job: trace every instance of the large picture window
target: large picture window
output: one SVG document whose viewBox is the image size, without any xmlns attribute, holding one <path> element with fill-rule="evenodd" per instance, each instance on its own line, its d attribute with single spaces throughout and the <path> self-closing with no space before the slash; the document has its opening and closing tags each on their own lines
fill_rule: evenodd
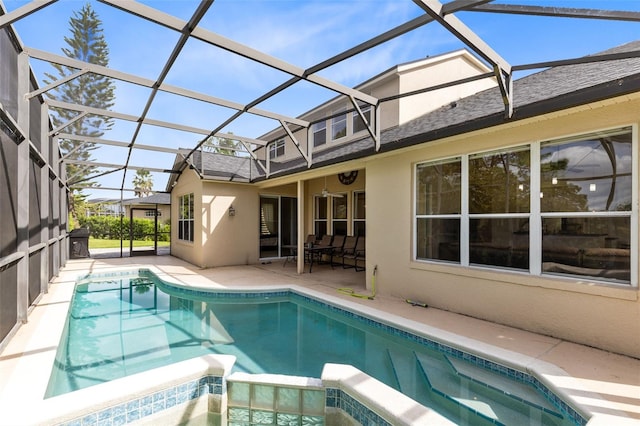
<svg viewBox="0 0 640 426">
<path fill-rule="evenodd" d="M 529 269 L 529 249 L 530 165 L 530 151 L 527 147 L 518 149 L 469 156 L 469 188 L 468 192 L 469 224 L 469 264 L 489 265 L 523 269 Z"/>
<path fill-rule="evenodd" d="M 631 128 L 625 128 L 561 140 L 538 142 L 525 146 L 487 153 L 470 154 L 450 159 L 417 164 L 415 170 L 415 260 L 455 262 L 465 266 L 473 265 L 521 270 L 537 275 L 546 274 L 577 276 L 635 285 L 631 253 L 633 232 L 637 220 L 631 212 L 635 199 L 632 188 L 633 176 L 633 145 Z"/>
<path fill-rule="evenodd" d="M 458 262 L 460 258 L 460 230 L 461 208 L 461 158 L 455 158 L 447 161 L 418 165 L 416 171 L 416 255 L 418 259 L 453 261 Z"/>
<path fill-rule="evenodd" d="M 186 194 L 179 197 L 178 232 L 178 240 L 193 242 L 194 240 L 194 193 Z"/>
<path fill-rule="evenodd" d="M 540 179 L 541 193 L 540 204 L 542 220 L 542 272 L 591 276 L 630 282 L 631 215 L 633 199 L 632 188 L 632 136 L 629 129 L 613 132 L 606 132 L 572 140 L 542 143 L 540 150 Z"/>
</svg>

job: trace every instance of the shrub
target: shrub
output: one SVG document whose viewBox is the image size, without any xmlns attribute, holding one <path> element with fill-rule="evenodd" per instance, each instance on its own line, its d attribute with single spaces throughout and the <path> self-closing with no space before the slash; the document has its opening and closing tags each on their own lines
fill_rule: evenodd
<svg viewBox="0 0 640 426">
<path fill-rule="evenodd" d="M 110 216 L 89 216 L 89 217 L 79 217 L 80 226 L 88 228 L 92 237 L 99 239 L 120 239 L 129 240 L 130 236 L 130 219 Z M 141 240 L 152 241 L 154 236 L 154 219 L 149 219 L 133 218 L 133 240 Z M 170 241 L 170 225 L 166 224 L 158 223 L 158 241 Z"/>
</svg>

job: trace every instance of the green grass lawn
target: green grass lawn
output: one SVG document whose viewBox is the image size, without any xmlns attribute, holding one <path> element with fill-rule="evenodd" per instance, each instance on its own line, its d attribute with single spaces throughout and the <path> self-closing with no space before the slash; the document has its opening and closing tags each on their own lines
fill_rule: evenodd
<svg viewBox="0 0 640 426">
<path fill-rule="evenodd" d="M 114 248 L 120 248 L 120 240 L 97 239 L 90 237 L 89 240 L 89 249 Z M 134 247 L 147 247 L 145 246 L 153 247 L 153 241 L 134 241 L 133 243 Z M 158 241 L 158 247 L 162 247 L 169 246 L 171 242 L 165 241 Z M 130 243 L 129 240 L 123 240 L 123 247 L 128 248 Z"/>
</svg>

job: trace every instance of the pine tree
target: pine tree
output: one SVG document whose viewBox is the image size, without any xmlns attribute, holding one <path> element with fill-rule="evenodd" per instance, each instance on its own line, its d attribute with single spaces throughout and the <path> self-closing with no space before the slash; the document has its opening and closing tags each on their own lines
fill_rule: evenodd
<svg viewBox="0 0 640 426">
<path fill-rule="evenodd" d="M 149 171 L 145 169 L 139 169 L 134 177 L 132 182 L 134 187 L 135 194 L 137 197 L 141 197 L 148 196 L 152 192 L 153 184 L 153 179 Z"/>
<path fill-rule="evenodd" d="M 211 136 L 202 146 L 204 151 L 216 153 L 233 156 L 238 156 L 238 152 L 241 148 L 240 142 L 234 140 L 229 138 L 219 137 L 215 137 Z"/>
<path fill-rule="evenodd" d="M 75 11 L 69 21 L 71 35 L 63 39 L 68 46 L 61 49 L 67 57 L 107 67 L 109 50 L 103 34 L 102 23 L 88 2 L 79 12 Z M 110 78 L 92 73 L 85 73 L 47 92 L 50 99 L 107 110 L 113 106 L 115 85 Z M 113 121 L 110 117 L 88 115 L 63 128 L 63 132 L 86 136 L 100 137 L 113 126 Z M 69 153 L 69 159 L 91 161 L 91 151 L 96 149 L 96 144 L 70 140 L 60 140 L 60 147 L 63 155 Z M 90 186 L 95 186 L 88 179 L 95 168 L 76 164 L 67 163 L 66 172 L 70 183 L 81 181 Z M 51 108 L 51 120 L 56 128 L 68 122 L 80 113 L 63 109 Z M 46 79 L 43 81 L 47 84 L 79 71 L 73 68 L 57 64 L 52 64 L 57 74 L 45 73 Z M 71 202 L 72 211 L 74 199 L 84 197 L 81 190 L 75 190 Z"/>
</svg>

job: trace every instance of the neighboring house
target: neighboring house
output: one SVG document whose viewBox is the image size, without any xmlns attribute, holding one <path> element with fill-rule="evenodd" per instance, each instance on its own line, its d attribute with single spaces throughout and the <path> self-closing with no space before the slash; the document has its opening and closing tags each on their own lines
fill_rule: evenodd
<svg viewBox="0 0 640 426">
<path fill-rule="evenodd" d="M 125 217 L 130 218 L 133 210 L 133 218 L 153 219 L 157 213 L 159 223 L 165 223 L 170 221 L 171 217 L 171 211 L 170 207 L 171 199 L 170 194 L 166 193 L 158 193 L 149 196 L 129 199 L 123 201 L 122 204 L 125 210 Z"/>
<path fill-rule="evenodd" d="M 366 82 L 359 89 L 398 104 L 383 103 L 376 114 L 368 115 L 382 124 L 378 133 L 359 129 L 352 112 L 343 111 L 338 98 L 300 117 L 311 123 L 308 130 L 291 131 L 298 145 L 279 128 L 260 139 L 270 143 L 254 152 L 255 159 L 195 152 L 188 167 L 169 181 L 172 203 L 172 254 L 202 267 L 257 263 L 261 259 L 285 255 L 288 245 L 300 245 L 307 233 L 366 235 L 366 278 L 377 268 L 377 292 L 425 302 L 432 306 L 640 358 L 640 295 L 638 291 L 638 127 L 640 123 L 640 41 L 606 51 L 610 60 L 554 67 L 513 82 L 513 117 L 507 117 L 500 88 L 471 86 L 472 93 L 462 93 L 460 87 L 445 87 L 437 96 L 432 92 L 396 99 L 405 84 L 428 87 L 443 83 L 437 76 L 457 79 L 487 71 L 463 51 L 421 61 L 420 66 L 404 65 Z M 449 67 L 466 69 L 455 76 Z M 412 69 L 420 78 L 412 82 Z M 178 154 L 176 166 L 185 158 Z M 637 52 L 627 59 L 625 52 Z"/>
<path fill-rule="evenodd" d="M 121 205 L 119 200 L 107 198 L 96 198 L 87 200 L 86 216 L 101 216 L 120 217 L 121 213 L 124 211 Z"/>
</svg>

